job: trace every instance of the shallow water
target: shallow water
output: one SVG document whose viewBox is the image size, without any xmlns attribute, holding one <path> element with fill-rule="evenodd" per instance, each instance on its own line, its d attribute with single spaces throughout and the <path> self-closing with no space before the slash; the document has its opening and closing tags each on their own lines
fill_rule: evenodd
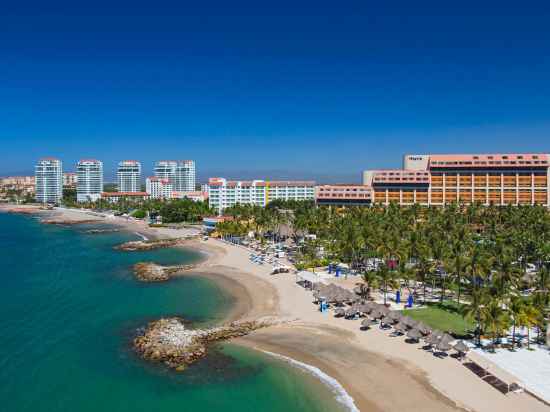
<svg viewBox="0 0 550 412">
<path fill-rule="evenodd" d="M 196 277 L 187 277 L 160 284 L 145 284 L 134 281 L 130 268 L 135 262 L 150 260 L 163 264 L 190 263 L 200 257 L 196 252 L 168 249 L 146 252 L 121 252 L 113 250 L 114 245 L 138 237 L 134 234 L 122 232 L 95 234 L 84 233 L 90 226 L 61 227 L 39 224 L 34 218 L 0 213 L 0 259 L 2 263 L 0 295 L 0 340 L 2 347 L 0 358 L 0 397 L 3 411 L 61 411 L 202 411 L 333 411 L 344 410 L 331 390 L 308 373 L 270 356 L 230 344 L 220 345 L 212 350 L 207 358 L 180 374 L 141 360 L 134 355 L 129 345 L 137 328 L 158 317 L 172 315 L 181 316 L 200 326 L 218 323 L 232 306 L 232 298 L 210 280 Z"/>
</svg>

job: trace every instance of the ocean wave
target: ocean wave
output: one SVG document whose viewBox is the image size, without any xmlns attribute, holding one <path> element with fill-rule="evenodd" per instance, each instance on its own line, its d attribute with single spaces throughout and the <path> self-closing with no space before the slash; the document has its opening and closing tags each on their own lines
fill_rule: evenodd
<svg viewBox="0 0 550 412">
<path fill-rule="evenodd" d="M 133 232 L 137 235 L 142 238 L 142 240 L 146 241 L 149 240 L 146 236 L 138 232 Z"/>
<path fill-rule="evenodd" d="M 343 405 L 351 412 L 360 412 L 355 404 L 354 399 L 350 396 L 339 382 L 316 367 L 296 360 L 289 357 L 268 351 L 262 350 L 262 352 L 274 357 L 282 360 L 294 366 L 315 376 L 335 392 L 337 401 Z"/>
</svg>

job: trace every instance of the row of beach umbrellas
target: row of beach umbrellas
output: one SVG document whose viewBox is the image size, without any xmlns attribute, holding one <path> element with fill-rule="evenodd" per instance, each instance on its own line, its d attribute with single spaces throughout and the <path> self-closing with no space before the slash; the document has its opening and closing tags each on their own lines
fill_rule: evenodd
<svg viewBox="0 0 550 412">
<path fill-rule="evenodd" d="M 356 295 L 350 291 L 340 286 L 333 284 L 326 285 L 319 283 L 314 285 L 313 297 L 318 300 L 323 299 L 329 303 L 340 303 L 352 302 L 358 299 Z"/>
<path fill-rule="evenodd" d="M 398 311 L 393 311 L 384 305 L 373 302 L 355 302 L 349 309 L 337 308 L 334 312 L 335 316 L 353 317 L 356 315 L 362 315 L 366 318 L 361 322 L 361 326 L 366 328 L 371 326 L 373 322 L 392 327 L 395 333 L 404 335 L 411 340 L 419 342 L 421 339 L 428 345 L 440 352 L 446 352 L 452 349 L 456 350 L 461 355 L 465 354 L 470 348 L 461 340 L 452 345 L 450 344 L 457 340 L 449 334 L 440 331 L 436 329 L 434 330 L 422 322 L 405 315 Z"/>
</svg>

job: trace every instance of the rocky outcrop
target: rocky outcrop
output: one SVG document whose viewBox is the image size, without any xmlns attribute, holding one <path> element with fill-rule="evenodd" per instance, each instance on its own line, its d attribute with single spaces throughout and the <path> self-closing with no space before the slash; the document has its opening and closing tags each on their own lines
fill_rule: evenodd
<svg viewBox="0 0 550 412">
<path fill-rule="evenodd" d="M 165 318 L 150 323 L 142 334 L 134 339 L 133 346 L 137 353 L 146 360 L 163 363 L 167 366 L 176 370 L 181 371 L 191 364 L 204 357 L 207 353 L 208 344 L 247 335 L 253 331 L 270 325 L 270 323 L 254 321 L 248 322 L 236 322 L 228 325 L 202 330 L 187 329 L 181 318 Z"/>
<path fill-rule="evenodd" d="M 141 262 L 135 264 L 133 268 L 135 276 L 138 280 L 145 282 L 160 282 L 169 280 L 173 276 L 180 273 L 191 270 L 197 267 L 198 265 L 191 264 L 187 265 L 163 266 L 150 262 Z"/>
<path fill-rule="evenodd" d="M 174 238 L 170 239 L 148 240 L 130 241 L 122 244 L 115 247 L 115 249 L 125 251 L 144 251 L 162 248 L 166 248 L 171 247 L 182 245 L 197 236 L 190 236 L 192 237 Z"/>
</svg>

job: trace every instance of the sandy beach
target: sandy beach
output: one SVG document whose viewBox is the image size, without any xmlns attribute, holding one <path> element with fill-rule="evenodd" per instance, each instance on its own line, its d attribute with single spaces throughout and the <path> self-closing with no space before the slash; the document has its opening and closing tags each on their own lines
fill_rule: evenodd
<svg viewBox="0 0 550 412">
<path fill-rule="evenodd" d="M 259 350 L 280 354 L 316 367 L 339 382 L 354 400 L 356 406 L 363 411 L 397 411 L 401 410 L 438 412 L 468 410 L 482 412 L 550 411 L 549 407 L 525 393 L 503 395 L 478 377 L 453 358 L 440 359 L 421 349 L 421 345 L 405 343 L 403 338 L 389 336 L 389 332 L 374 327 L 367 331 L 360 331 L 359 322 L 334 318 L 331 313 L 320 313 L 312 303 L 311 293 L 295 283 L 294 274 L 269 275 L 270 265 L 260 266 L 249 262 L 249 252 L 241 247 L 211 239 L 207 241 L 197 240 L 185 246 L 204 252 L 208 257 L 191 275 L 208 277 L 225 289 L 234 297 L 236 303 L 229 319 L 256 319 L 268 317 L 280 320 L 280 325 L 257 331 L 233 342 Z M 146 227 L 143 222 L 114 218 L 98 218 L 99 221 L 120 225 L 131 231 L 150 237 L 179 237 L 185 235 L 182 230 Z M 472 358 L 498 376 L 511 382 L 515 379 L 472 353 Z M 90 216 L 79 211 L 55 210 L 55 215 L 61 218 L 88 219 Z"/>
</svg>

